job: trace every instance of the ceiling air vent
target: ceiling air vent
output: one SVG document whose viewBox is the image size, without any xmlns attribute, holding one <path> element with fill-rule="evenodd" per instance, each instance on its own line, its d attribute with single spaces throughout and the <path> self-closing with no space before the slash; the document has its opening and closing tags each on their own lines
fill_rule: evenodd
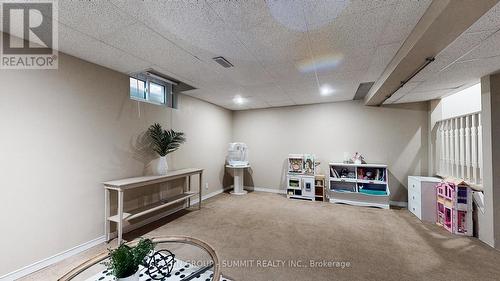
<svg viewBox="0 0 500 281">
<path fill-rule="evenodd" d="M 214 57 L 213 60 L 225 68 L 229 68 L 234 66 L 227 60 L 223 57 L 221 56 L 217 57 Z"/>
<path fill-rule="evenodd" d="M 374 82 L 364 82 L 366 83 L 361 83 L 358 88 L 353 99 L 354 100 L 361 100 L 365 98 L 372 86 L 373 86 Z"/>
</svg>

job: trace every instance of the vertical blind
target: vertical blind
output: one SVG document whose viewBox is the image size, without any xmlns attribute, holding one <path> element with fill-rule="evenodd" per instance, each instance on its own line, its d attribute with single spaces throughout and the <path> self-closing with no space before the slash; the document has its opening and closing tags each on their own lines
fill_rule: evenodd
<svg viewBox="0 0 500 281">
<path fill-rule="evenodd" d="M 454 118 L 443 120 L 437 123 L 436 144 L 438 157 L 437 170 L 438 175 L 444 177 L 450 177 L 462 180 L 470 184 L 478 185 L 482 185 L 482 137 L 481 112 L 470 114 Z"/>
</svg>

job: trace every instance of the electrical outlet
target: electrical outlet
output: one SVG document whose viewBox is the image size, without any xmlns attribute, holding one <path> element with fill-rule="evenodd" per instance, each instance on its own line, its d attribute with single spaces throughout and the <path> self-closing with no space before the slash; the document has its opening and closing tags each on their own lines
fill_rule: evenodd
<svg viewBox="0 0 500 281">
<path fill-rule="evenodd" d="M 205 189 L 208 189 L 209 185 L 208 187 L 208 183 L 205 183 Z"/>
</svg>

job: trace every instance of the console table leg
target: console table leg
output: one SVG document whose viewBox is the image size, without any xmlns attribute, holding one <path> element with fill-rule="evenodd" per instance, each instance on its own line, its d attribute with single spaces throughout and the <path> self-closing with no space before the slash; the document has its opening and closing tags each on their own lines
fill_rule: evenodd
<svg viewBox="0 0 500 281">
<path fill-rule="evenodd" d="M 120 245 L 122 241 L 123 227 L 123 190 L 118 190 L 118 221 L 117 225 L 118 237 L 118 245 Z"/>
<path fill-rule="evenodd" d="M 191 190 L 191 176 L 187 176 L 187 191 L 190 192 Z M 189 197 L 188 200 L 188 207 L 189 209 L 191 205 L 190 200 L 191 202 L 191 197 Z"/>
<path fill-rule="evenodd" d="M 199 200 L 198 209 L 201 210 L 202 194 L 202 189 L 203 175 L 202 177 L 203 172 L 204 171 L 200 172 L 199 177 Z"/>
<path fill-rule="evenodd" d="M 110 214 L 110 192 L 109 190 L 105 188 L 104 190 L 105 194 L 105 226 L 104 224 L 105 230 L 105 238 L 107 243 L 109 243 L 110 239 L 110 224 L 109 220 Z"/>
</svg>

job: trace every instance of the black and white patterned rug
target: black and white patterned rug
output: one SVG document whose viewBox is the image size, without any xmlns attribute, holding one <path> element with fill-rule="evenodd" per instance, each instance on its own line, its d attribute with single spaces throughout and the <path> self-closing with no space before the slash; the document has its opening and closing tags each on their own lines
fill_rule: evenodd
<svg viewBox="0 0 500 281">
<path fill-rule="evenodd" d="M 175 265 L 171 273 L 164 278 L 159 280 L 170 281 L 192 280 L 201 281 L 212 281 L 213 277 L 213 272 L 209 270 L 195 276 L 191 276 L 200 269 L 191 265 L 191 264 L 175 258 Z M 109 270 L 105 270 L 87 279 L 87 281 L 115 281 L 116 279 Z M 152 278 L 146 273 L 147 269 L 141 266 L 140 269 L 140 274 L 139 281 L 156 281 Z M 220 281 L 232 281 L 232 280 L 222 277 L 221 276 Z"/>
</svg>

